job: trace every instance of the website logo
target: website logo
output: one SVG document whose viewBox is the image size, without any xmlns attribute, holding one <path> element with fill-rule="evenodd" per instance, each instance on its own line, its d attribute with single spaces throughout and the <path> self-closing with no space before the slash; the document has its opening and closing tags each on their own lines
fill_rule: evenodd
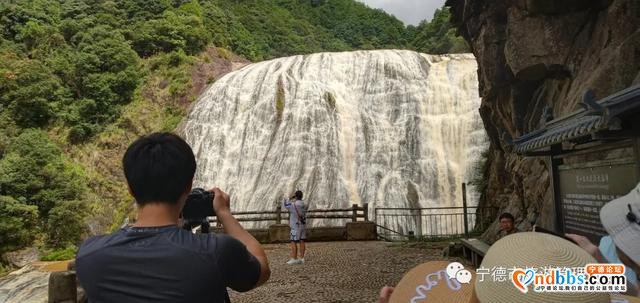
<svg viewBox="0 0 640 303">
<path fill-rule="evenodd" d="M 458 262 L 452 262 L 447 266 L 446 270 L 448 278 L 457 280 L 459 283 L 464 284 L 469 284 L 472 279 L 472 275 L 470 271 L 466 270 L 462 264 Z"/>
<path fill-rule="evenodd" d="M 472 283 L 475 279 L 475 272 L 471 269 L 467 270 L 460 262 L 432 261 L 417 266 L 404 276 L 401 281 L 397 284 L 392 296 L 391 302 L 407 302 L 411 303 L 430 302 L 434 299 L 440 301 L 444 298 L 449 298 L 450 295 L 455 294 L 457 298 L 470 298 L 473 291 L 473 287 Z"/>
<path fill-rule="evenodd" d="M 583 268 L 548 268 L 537 271 L 532 268 L 514 268 L 511 274 L 511 281 L 516 288 L 526 294 L 529 290 L 529 285 L 533 284 L 534 292 L 626 292 L 626 276 L 624 275 L 625 267 L 621 264 L 589 264 Z"/>
<path fill-rule="evenodd" d="M 525 271 L 521 269 L 516 269 L 512 274 L 512 282 L 521 292 L 526 293 L 528 292 L 528 288 L 527 286 L 534 280 L 535 276 L 535 272 L 533 269 L 529 269 Z"/>
</svg>

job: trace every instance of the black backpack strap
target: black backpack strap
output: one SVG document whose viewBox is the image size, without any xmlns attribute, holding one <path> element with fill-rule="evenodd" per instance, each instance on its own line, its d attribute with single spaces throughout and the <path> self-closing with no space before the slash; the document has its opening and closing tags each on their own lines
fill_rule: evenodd
<svg viewBox="0 0 640 303">
<path fill-rule="evenodd" d="M 293 206 L 296 212 L 298 219 L 298 223 L 305 225 L 304 224 L 306 223 L 303 223 L 301 218 L 302 218 L 299 213 L 295 203 L 295 200 L 293 203 Z"/>
</svg>

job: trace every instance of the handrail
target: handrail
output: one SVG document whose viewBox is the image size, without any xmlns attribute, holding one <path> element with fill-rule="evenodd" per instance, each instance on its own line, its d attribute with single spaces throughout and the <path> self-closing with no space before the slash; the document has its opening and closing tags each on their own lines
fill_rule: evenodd
<svg viewBox="0 0 640 303">
<path fill-rule="evenodd" d="M 373 214 L 377 227 L 380 227 L 378 236 L 382 238 L 396 238 L 400 236 L 403 238 L 424 237 L 436 237 L 459 236 L 468 237 L 471 231 L 483 230 L 487 228 L 486 216 L 493 217 L 499 208 L 493 207 L 463 207 L 432 207 L 418 208 L 400 207 L 396 208 L 384 207 L 374 209 Z"/>
<path fill-rule="evenodd" d="M 384 208 L 377 207 L 374 209 L 379 210 L 436 210 L 455 209 L 462 209 L 465 207 L 460 206 L 458 207 L 434 207 L 414 208 L 398 208 L 382 207 Z M 479 208 L 483 209 L 486 208 L 496 208 L 494 207 L 467 207 L 472 209 Z"/>
<path fill-rule="evenodd" d="M 359 218 L 363 218 L 365 221 L 369 221 L 368 214 L 368 203 L 364 203 L 362 207 L 354 203 L 351 208 L 325 209 L 308 209 L 306 217 L 310 219 L 350 219 L 354 222 L 357 222 Z M 232 215 L 236 216 L 236 219 L 241 222 L 252 222 L 273 221 L 279 225 L 284 217 L 289 215 L 288 211 L 283 211 L 279 204 L 274 211 L 232 211 Z M 218 221 L 216 216 L 212 217 L 209 217 L 209 222 L 215 223 Z"/>
<path fill-rule="evenodd" d="M 316 209 L 308 210 L 307 213 L 324 212 L 349 212 L 353 211 L 353 208 L 349 208 L 345 209 Z M 359 206 L 356 208 L 359 210 L 364 210 L 364 208 Z"/>
</svg>

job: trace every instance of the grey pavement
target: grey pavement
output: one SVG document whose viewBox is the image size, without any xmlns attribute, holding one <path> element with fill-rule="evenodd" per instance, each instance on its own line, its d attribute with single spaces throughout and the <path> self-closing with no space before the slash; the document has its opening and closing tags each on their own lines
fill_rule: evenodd
<svg viewBox="0 0 640 303">
<path fill-rule="evenodd" d="M 427 248 L 407 248 L 394 246 L 389 243 L 376 241 L 366 242 L 317 242 L 307 243 L 307 252 L 304 265 L 289 265 L 285 264 L 289 257 L 289 244 L 269 244 L 265 246 L 272 272 L 270 280 L 264 285 L 246 293 L 230 292 L 232 303 L 274 302 L 293 302 L 297 303 L 326 302 L 332 303 L 343 302 L 355 303 L 364 302 L 370 303 L 376 302 L 379 291 L 384 285 L 395 285 L 409 269 L 428 261 L 441 259 L 442 245 L 438 244 Z"/>
</svg>

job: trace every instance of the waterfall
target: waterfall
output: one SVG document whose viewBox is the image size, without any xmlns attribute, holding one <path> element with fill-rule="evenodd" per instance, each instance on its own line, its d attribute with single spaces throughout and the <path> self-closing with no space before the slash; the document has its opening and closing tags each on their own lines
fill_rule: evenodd
<svg viewBox="0 0 640 303">
<path fill-rule="evenodd" d="M 469 181 L 474 165 L 488 142 L 478 111 L 479 103 L 476 60 L 471 54 L 429 55 L 403 50 L 378 50 L 302 55 L 283 58 L 252 64 L 228 74 L 211 85 L 195 104 L 180 130 L 193 149 L 198 163 L 194 185 L 204 187 L 218 186 L 230 194 L 233 211 L 273 211 L 285 196 L 298 189 L 302 190 L 311 208 L 346 208 L 353 204 L 369 203 L 370 210 L 376 207 L 417 207 L 462 206 L 461 183 Z M 469 205 L 475 205 L 478 195 L 471 189 L 469 193 Z"/>
</svg>

